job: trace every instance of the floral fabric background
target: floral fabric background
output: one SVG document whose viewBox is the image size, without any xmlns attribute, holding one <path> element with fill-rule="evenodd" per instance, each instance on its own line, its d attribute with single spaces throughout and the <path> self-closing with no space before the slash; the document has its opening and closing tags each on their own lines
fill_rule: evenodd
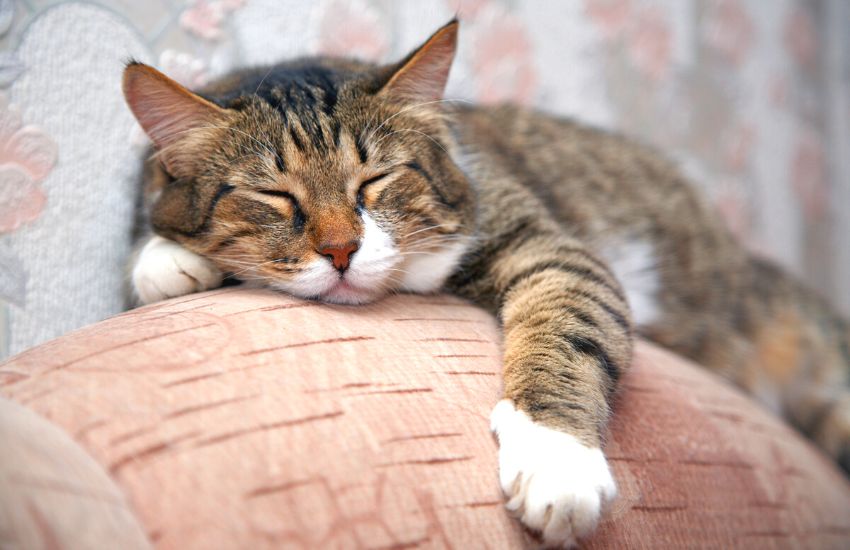
<svg viewBox="0 0 850 550">
<path fill-rule="evenodd" d="M 850 4 L 842 0 L 539 0 L 320 0 L 57 1 L 53 0 L 0 0 L 0 357 L 121 311 L 139 158 L 146 141 L 123 104 L 120 92 L 121 64 L 131 56 L 153 64 L 185 84 L 195 87 L 235 66 L 266 63 L 297 54 L 317 53 L 350 55 L 385 61 L 400 57 L 457 12 L 463 21 L 459 54 L 447 95 L 487 103 L 510 101 L 541 108 L 640 137 L 674 157 L 718 207 L 730 225 L 753 250 L 781 262 L 850 313 Z"/>
</svg>

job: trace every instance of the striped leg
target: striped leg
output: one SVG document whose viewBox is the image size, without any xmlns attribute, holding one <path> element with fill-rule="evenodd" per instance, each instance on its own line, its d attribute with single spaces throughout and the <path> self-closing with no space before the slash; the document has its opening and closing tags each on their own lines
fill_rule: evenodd
<svg viewBox="0 0 850 550">
<path fill-rule="evenodd" d="M 489 285 L 501 299 L 499 313 L 504 329 L 504 398 L 493 411 L 492 427 L 500 442 L 500 481 L 508 500 L 507 505 L 529 528 L 541 534 L 546 544 L 568 547 L 595 528 L 604 504 L 616 495 L 616 487 L 601 449 L 602 432 L 609 414 L 608 397 L 616 385 L 620 372 L 630 361 L 632 342 L 628 308 L 622 291 L 607 266 L 586 251 L 580 243 L 559 235 L 541 233 L 510 238 L 513 243 L 522 242 L 495 256 L 487 268 Z"/>
</svg>

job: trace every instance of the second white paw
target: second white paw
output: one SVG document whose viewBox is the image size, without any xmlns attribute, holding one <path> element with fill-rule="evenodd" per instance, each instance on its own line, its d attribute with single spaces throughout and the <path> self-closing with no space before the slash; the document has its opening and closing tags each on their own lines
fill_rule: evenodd
<svg viewBox="0 0 850 550">
<path fill-rule="evenodd" d="M 222 281 L 222 272 L 207 259 L 187 249 L 175 242 L 158 236 L 153 236 L 140 251 L 132 272 L 132 280 L 135 293 L 142 305 L 169 298 L 218 287 Z"/>
</svg>

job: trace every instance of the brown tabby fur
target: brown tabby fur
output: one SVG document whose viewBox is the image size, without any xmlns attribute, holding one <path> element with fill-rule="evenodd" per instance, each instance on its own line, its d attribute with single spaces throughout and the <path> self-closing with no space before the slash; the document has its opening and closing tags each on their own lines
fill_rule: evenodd
<svg viewBox="0 0 850 550">
<path fill-rule="evenodd" d="M 454 45 L 457 26 L 453 21 L 398 65 L 381 66 L 329 58 L 302 59 L 272 67 L 237 72 L 199 93 L 216 107 L 202 106 L 209 123 L 161 149 L 156 164 L 166 166 L 150 182 L 153 230 L 212 260 L 224 271 L 262 280 L 292 277 L 322 244 L 356 241 L 363 232 L 357 209 L 363 207 L 407 249 L 427 249 L 441 240 L 473 235 L 475 243 L 445 287 L 495 312 L 504 328 L 504 393 L 537 422 L 571 433 L 590 446 L 599 447 L 616 381 L 629 365 L 634 334 L 640 334 L 716 370 L 758 395 L 770 394 L 787 417 L 850 469 L 850 328 L 821 301 L 770 264 L 752 257 L 739 245 L 675 167 L 651 150 L 624 138 L 566 120 L 513 107 L 452 107 L 442 102 L 412 102 L 417 56 Z M 644 239 L 654 246 L 661 289 L 656 296 L 660 317 L 646 326 L 634 327 L 623 287 L 599 254 L 611 238 Z M 159 75 L 141 63 L 128 65 L 124 90 L 132 90 L 132 79 Z M 385 173 L 389 175 L 366 185 L 358 199 L 359 185 Z"/>
</svg>

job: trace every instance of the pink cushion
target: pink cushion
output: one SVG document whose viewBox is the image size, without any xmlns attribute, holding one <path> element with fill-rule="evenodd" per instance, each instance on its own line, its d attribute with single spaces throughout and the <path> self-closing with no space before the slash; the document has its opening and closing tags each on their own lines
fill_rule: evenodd
<svg viewBox="0 0 850 550">
<path fill-rule="evenodd" d="M 0 393 L 60 426 L 97 461 L 126 495 L 150 541 L 164 548 L 259 547 L 317 548 L 447 546 L 458 548 L 521 547 L 525 534 L 504 510 L 497 481 L 496 444 L 488 429 L 488 413 L 499 397 L 499 336 L 494 319 L 486 313 L 452 297 L 397 296 L 367 307 L 329 306 L 262 291 L 225 289 L 141 308 L 75 332 L 16 356 L 0 367 Z M 588 544 L 588 548 L 731 547 L 850 547 L 850 485 L 834 465 L 792 430 L 724 382 L 676 356 L 645 343 L 638 343 L 635 365 L 624 377 L 606 450 L 621 491 L 610 517 Z M 70 528 L 57 519 L 66 513 L 44 490 L 40 522 L 49 524 L 54 537 L 71 547 L 82 527 Z M 42 530 L 0 524 L 0 532 L 42 537 Z M 0 511 L 21 506 L 15 491 L 0 496 Z M 29 471 L 3 453 L 6 470 Z M 29 465 L 47 461 L 34 447 Z M 75 472 L 56 474 L 73 485 Z M 109 521 L 92 512 L 86 522 Z"/>
</svg>

